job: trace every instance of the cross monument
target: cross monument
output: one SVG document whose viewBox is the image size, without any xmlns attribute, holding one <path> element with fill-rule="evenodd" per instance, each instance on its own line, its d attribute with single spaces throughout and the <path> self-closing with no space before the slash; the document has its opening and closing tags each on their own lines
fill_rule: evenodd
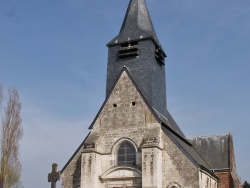
<svg viewBox="0 0 250 188">
<path fill-rule="evenodd" d="M 60 180 L 60 172 L 57 172 L 57 165 L 58 164 L 54 163 L 52 165 L 52 172 L 48 174 L 48 182 L 51 182 L 51 188 L 56 188 L 56 181 Z"/>
<path fill-rule="evenodd" d="M 4 188 L 4 177 L 2 176 L 0 176 L 0 188 Z"/>
</svg>

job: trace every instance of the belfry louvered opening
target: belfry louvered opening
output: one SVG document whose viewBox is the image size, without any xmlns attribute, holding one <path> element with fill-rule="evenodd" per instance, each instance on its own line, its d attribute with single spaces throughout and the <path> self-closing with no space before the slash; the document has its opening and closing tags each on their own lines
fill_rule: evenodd
<svg viewBox="0 0 250 188">
<path fill-rule="evenodd" d="M 120 50 L 118 52 L 118 57 L 121 59 L 125 59 L 134 58 L 138 56 L 139 54 L 138 41 L 132 41 L 130 42 L 122 43 L 120 47 Z"/>
<path fill-rule="evenodd" d="M 162 65 L 165 65 L 165 57 L 164 53 L 161 48 L 157 47 L 155 49 L 155 57 L 158 63 Z"/>
</svg>

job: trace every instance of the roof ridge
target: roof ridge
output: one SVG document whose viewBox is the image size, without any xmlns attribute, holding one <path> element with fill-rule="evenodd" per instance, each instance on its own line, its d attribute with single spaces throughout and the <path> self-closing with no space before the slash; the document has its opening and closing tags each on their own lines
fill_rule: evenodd
<svg viewBox="0 0 250 188">
<path fill-rule="evenodd" d="M 187 139 L 196 138 L 208 138 L 215 137 L 224 136 L 228 136 L 231 134 L 220 134 L 216 135 L 210 135 L 204 136 L 206 135 L 202 136 L 195 136 L 187 137 Z"/>
</svg>

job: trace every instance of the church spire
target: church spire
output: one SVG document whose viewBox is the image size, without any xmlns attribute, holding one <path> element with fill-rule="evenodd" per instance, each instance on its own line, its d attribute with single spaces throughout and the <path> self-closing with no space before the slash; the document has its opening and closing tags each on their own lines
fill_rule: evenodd
<svg viewBox="0 0 250 188">
<path fill-rule="evenodd" d="M 162 49 L 157 37 L 148 11 L 145 0 L 130 0 L 130 2 L 119 34 L 109 43 L 107 45 L 109 49 L 107 73 L 106 96 L 107 97 L 114 87 L 119 76 L 124 69 L 126 67 L 134 81 L 150 106 L 156 110 L 161 114 L 165 115 L 167 113 L 166 108 L 166 95 L 165 72 L 165 59 L 166 55 Z"/>
<path fill-rule="evenodd" d="M 147 6 L 146 5 L 145 0 L 130 0 L 130 3 L 126 13 L 119 35 L 113 39 L 109 44 L 108 42 L 108 46 L 118 44 L 116 43 L 121 43 L 129 41 L 137 40 L 141 40 L 151 38 L 156 44 L 160 46 L 160 43 L 157 37 L 150 17 Z"/>
</svg>

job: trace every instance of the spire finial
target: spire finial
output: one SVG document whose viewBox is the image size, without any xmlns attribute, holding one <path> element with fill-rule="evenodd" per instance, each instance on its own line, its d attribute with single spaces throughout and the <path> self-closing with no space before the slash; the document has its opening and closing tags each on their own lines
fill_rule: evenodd
<svg viewBox="0 0 250 188">
<path fill-rule="evenodd" d="M 114 42 L 117 40 L 119 44 L 120 43 L 127 42 L 127 41 L 129 37 L 130 41 L 136 40 L 140 40 L 150 38 L 155 41 L 156 44 L 160 46 L 160 43 L 157 37 L 151 20 L 145 0 L 130 0 L 130 1 L 124 20 L 118 36 L 109 43 L 108 46 L 118 44 Z"/>
</svg>

